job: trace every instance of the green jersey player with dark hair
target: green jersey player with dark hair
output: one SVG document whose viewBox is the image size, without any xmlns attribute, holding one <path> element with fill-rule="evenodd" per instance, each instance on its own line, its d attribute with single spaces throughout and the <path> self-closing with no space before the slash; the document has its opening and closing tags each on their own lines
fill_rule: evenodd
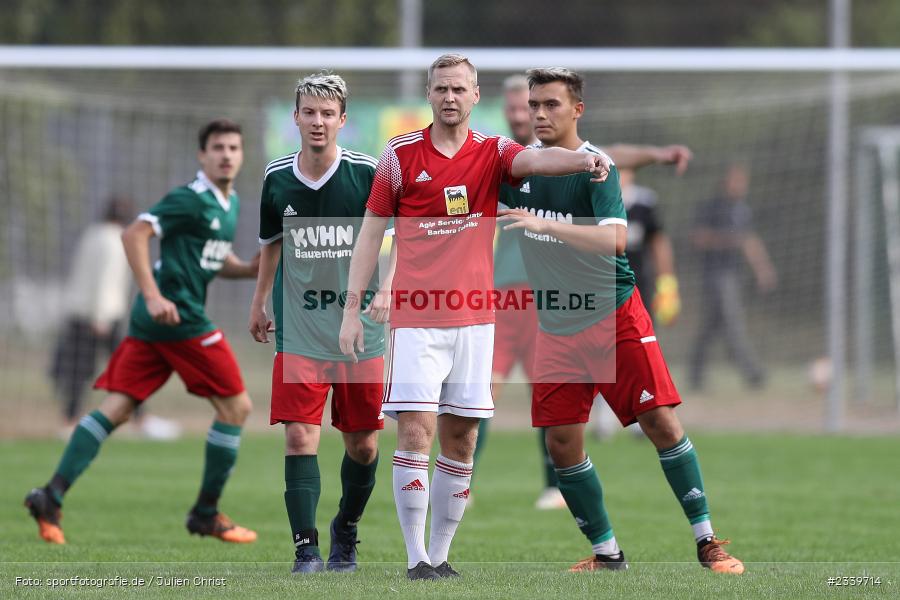
<svg viewBox="0 0 900 600">
<path fill-rule="evenodd" d="M 539 325 L 532 399 L 532 419 L 534 427 L 546 427 L 546 444 L 558 474 L 559 487 L 577 524 L 592 545 L 593 555 L 574 566 L 572 572 L 627 568 L 625 557 L 618 545 L 604 505 L 600 480 L 584 448 L 584 430 L 595 395 L 600 394 L 625 426 L 637 421 L 657 450 L 663 472 L 692 527 L 700 564 L 717 572 L 739 574 L 744 571 L 743 563 L 723 550 L 724 541 L 714 537 L 705 489 L 696 453 L 673 409 L 681 401 L 672 381 L 625 254 L 627 220 L 615 167 L 601 185 L 592 185 L 585 173 L 555 178 L 529 176 L 506 200 L 508 205 L 518 207 L 500 213 L 511 222 L 504 228 L 521 232 L 520 246 L 533 293 L 557 291 L 564 299 L 576 292 L 579 310 L 538 310 Z M 588 153 L 601 152 L 578 136 L 577 123 L 584 111 L 582 77 L 565 68 L 529 70 L 530 107 L 535 134 L 545 148 L 561 147 Z"/>
<path fill-rule="evenodd" d="M 207 436 L 204 471 L 198 497 L 185 523 L 191 534 L 208 535 L 229 542 L 254 542 L 257 533 L 236 525 L 218 510 L 218 500 L 236 462 L 242 426 L 250 412 L 251 402 L 243 383 L 237 362 L 223 333 L 208 319 L 204 309 L 208 284 L 216 275 L 227 278 L 248 278 L 256 276 L 258 261 L 242 262 L 231 250 L 239 209 L 239 200 L 232 187 L 244 159 L 240 125 L 223 118 L 209 123 L 200 130 L 198 159 L 201 167 L 192 183 L 176 188 L 129 226 L 122 235 L 125 251 L 140 291 L 132 309 L 128 335 L 116 350 L 94 387 L 110 392 L 98 409 L 83 417 L 74 430 L 54 475 L 45 487 L 32 489 L 24 502 L 39 525 L 39 535 L 49 543 L 66 543 L 60 524 L 63 495 L 95 458 L 107 436 L 131 416 L 135 408 L 163 385 L 174 371 L 181 377 L 189 393 L 209 399 L 216 413 Z M 160 261 L 151 269 L 149 242 L 153 236 L 160 238 Z"/>
</svg>

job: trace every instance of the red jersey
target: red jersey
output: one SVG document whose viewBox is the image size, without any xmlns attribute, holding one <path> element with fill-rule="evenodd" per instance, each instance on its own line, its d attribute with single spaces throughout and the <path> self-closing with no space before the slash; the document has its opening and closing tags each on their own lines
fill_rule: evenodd
<svg viewBox="0 0 900 600">
<path fill-rule="evenodd" d="M 389 141 L 379 161 L 367 205 L 368 209 L 380 216 L 395 217 L 395 242 L 398 246 L 398 261 L 392 287 L 394 294 L 391 317 L 391 327 L 454 327 L 494 322 L 494 313 L 490 297 L 493 287 L 493 237 L 501 182 L 517 184 L 511 174 L 512 159 L 525 148 L 504 136 L 488 136 L 469 129 L 467 140 L 451 159 L 437 150 L 432 143 L 429 128 L 395 137 Z"/>
</svg>

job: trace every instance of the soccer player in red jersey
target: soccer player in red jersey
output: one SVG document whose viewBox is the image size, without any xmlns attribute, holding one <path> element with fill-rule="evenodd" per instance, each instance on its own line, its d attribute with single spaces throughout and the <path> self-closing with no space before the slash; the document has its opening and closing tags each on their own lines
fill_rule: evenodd
<svg viewBox="0 0 900 600">
<path fill-rule="evenodd" d="M 427 98 L 432 108 L 434 121 L 428 128 L 392 138 L 379 160 L 362 227 L 351 262 L 346 306 L 340 336 L 341 350 L 352 357 L 365 350 L 358 295 L 372 274 L 388 219 L 394 217 L 398 260 L 393 283 L 391 360 L 382 410 L 398 420 L 398 449 L 393 458 L 393 476 L 395 503 L 408 554 L 408 578 L 431 579 L 458 575 L 447 562 L 450 544 L 466 506 L 479 419 L 493 416 L 490 388 L 493 342 L 493 306 L 484 298 L 492 292 L 492 240 L 501 182 L 516 184 L 521 178 L 535 174 L 553 176 L 588 172 L 594 181 L 601 181 L 608 175 L 608 157 L 562 149 L 532 150 L 502 136 L 487 136 L 469 129 L 470 112 L 479 99 L 476 68 L 462 55 L 450 54 L 439 57 L 428 70 Z M 441 447 L 431 482 L 428 478 L 429 453 L 436 431 Z M 431 532 L 427 552 L 423 533 L 430 500 L 432 515 Z"/>
</svg>

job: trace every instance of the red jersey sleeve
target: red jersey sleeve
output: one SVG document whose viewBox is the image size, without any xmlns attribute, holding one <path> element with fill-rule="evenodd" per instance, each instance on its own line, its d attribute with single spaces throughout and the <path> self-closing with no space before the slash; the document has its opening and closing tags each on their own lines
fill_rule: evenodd
<svg viewBox="0 0 900 600">
<path fill-rule="evenodd" d="M 386 217 L 395 216 L 398 202 L 402 192 L 402 174 L 399 159 L 392 145 L 387 145 L 380 158 L 376 169 L 369 197 L 366 205 L 367 209 L 380 216 Z"/>
<path fill-rule="evenodd" d="M 499 135 L 497 143 L 498 151 L 500 156 L 501 176 L 501 181 L 514 186 L 519 184 L 521 180 L 513 177 L 511 172 L 513 160 L 520 152 L 526 148 L 509 138 Z"/>
</svg>

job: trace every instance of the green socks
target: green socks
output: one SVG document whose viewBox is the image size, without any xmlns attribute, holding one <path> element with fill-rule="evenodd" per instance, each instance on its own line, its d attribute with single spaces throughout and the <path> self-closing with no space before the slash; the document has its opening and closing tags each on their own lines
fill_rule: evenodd
<svg viewBox="0 0 900 600">
<path fill-rule="evenodd" d="M 241 427 L 214 421 L 208 432 L 205 450 L 205 462 L 201 487 L 197 501 L 192 510 L 195 514 L 207 517 L 214 516 L 218 511 L 218 500 L 236 462 L 239 448 Z"/>
<path fill-rule="evenodd" d="M 305 547 L 317 554 L 319 553 L 317 531 L 315 527 L 316 515 L 316 509 L 321 490 L 320 473 L 316 455 L 291 455 L 285 457 L 285 481 L 286 489 L 284 497 L 293 537 L 295 548 Z"/>
<path fill-rule="evenodd" d="M 589 458 L 587 456 L 584 461 L 571 467 L 557 469 L 560 490 L 578 526 L 594 547 L 597 554 L 613 554 L 618 551 L 610 522 L 603 501 L 601 482 Z"/>
<path fill-rule="evenodd" d="M 54 475 L 47 487 L 55 502 L 61 506 L 63 496 L 67 490 L 90 464 L 97 454 L 101 445 L 115 427 L 98 409 L 82 418 L 72 434 Z"/>
<path fill-rule="evenodd" d="M 658 451 L 660 462 L 666 478 L 670 486 L 681 505 L 694 531 L 695 539 L 700 539 L 712 534 L 708 505 L 697 455 L 690 440 L 685 436 L 674 447 Z"/>
<path fill-rule="evenodd" d="M 547 449 L 545 436 L 546 434 L 546 428 L 537 428 L 539 440 L 539 445 L 543 462 L 545 478 L 545 487 L 559 487 L 559 482 L 555 467 Z"/>
<path fill-rule="evenodd" d="M 375 477 L 378 461 L 378 456 L 370 465 L 364 465 L 355 461 L 345 452 L 341 468 L 342 496 L 339 506 L 339 512 L 337 516 L 337 522 L 342 527 L 355 528 L 362 516 L 363 512 L 375 485 Z"/>
</svg>

